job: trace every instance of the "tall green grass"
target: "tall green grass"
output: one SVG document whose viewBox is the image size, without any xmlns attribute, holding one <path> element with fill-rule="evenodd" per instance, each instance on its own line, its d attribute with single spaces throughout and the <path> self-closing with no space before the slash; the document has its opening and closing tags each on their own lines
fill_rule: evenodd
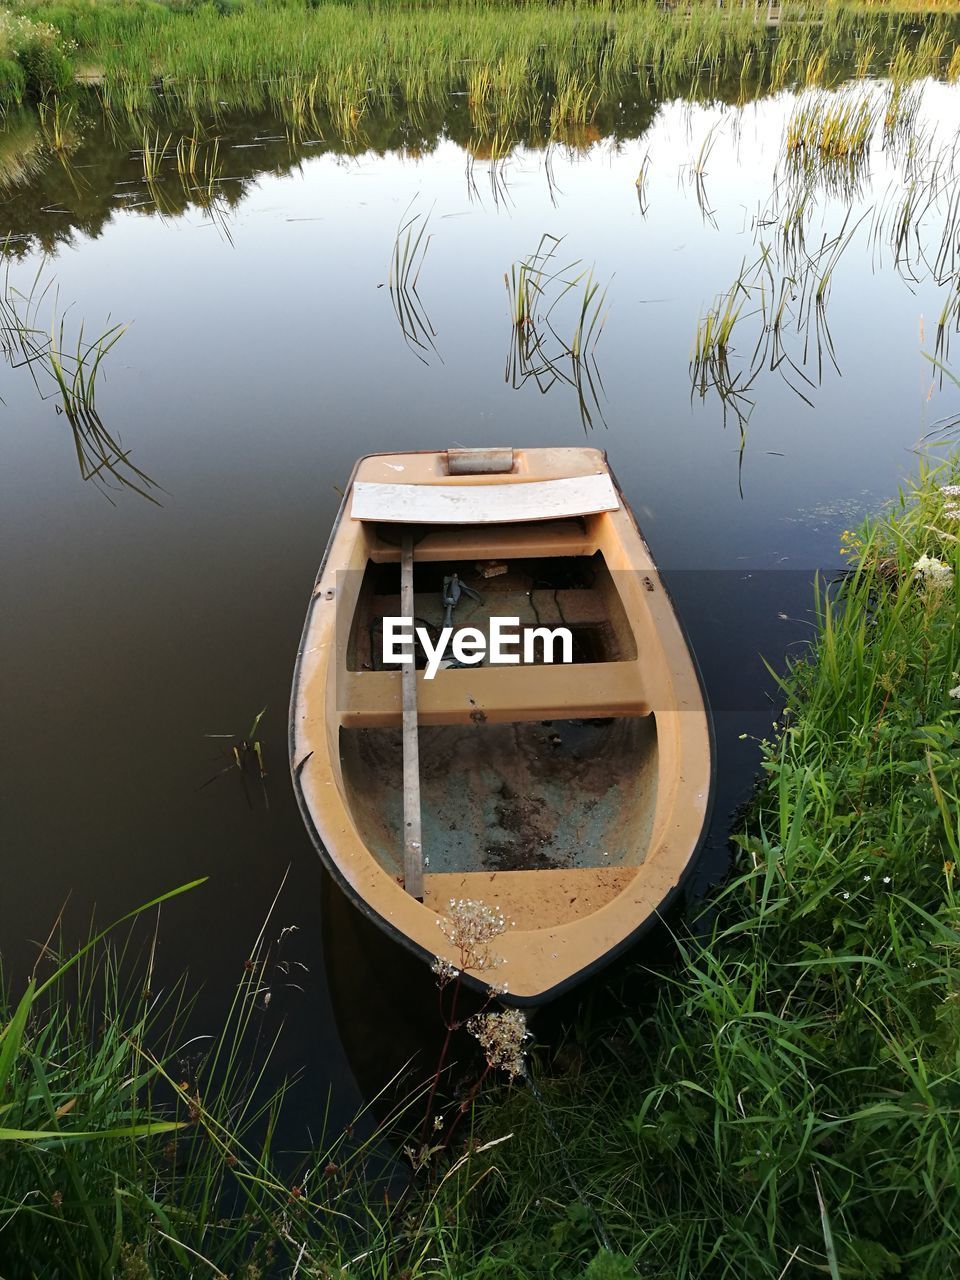
<svg viewBox="0 0 960 1280">
<path fill-rule="evenodd" d="M 190 1029 L 191 1004 L 180 981 L 164 995 L 155 968 L 156 935 L 118 937 L 115 925 L 64 959 L 49 938 L 21 995 L 4 981 L 0 998 L 0 1268 L 12 1280 L 144 1280 L 191 1275 L 253 1277 L 293 1273 L 319 1275 L 342 1266 L 351 1252 L 366 1248 L 381 1256 L 386 1242 L 364 1197 L 383 1190 L 365 1171 L 372 1149 L 381 1139 L 374 1126 L 319 1141 L 306 1158 L 275 1151 L 278 1116 L 292 1081 L 278 1078 L 271 1062 L 282 1024 L 269 1016 L 269 991 L 283 969 L 282 946 L 269 917 L 249 954 L 237 957 L 240 981 L 222 1023 L 208 1036 Z M 195 881 L 130 914 L 142 920 Z"/>
<path fill-rule="evenodd" d="M 498 1149 L 467 1216 L 460 1207 L 462 1277 L 624 1275 L 677 1278 L 798 1276 L 935 1278 L 956 1275 L 960 1244 L 960 662 L 958 502 L 960 464 L 924 469 L 892 509 L 843 539 L 851 567 L 841 582 L 821 583 L 815 594 L 816 642 L 783 679 L 784 711 L 763 749 L 763 777 L 755 807 L 737 839 L 736 873 L 678 941 L 679 969 L 649 975 L 653 997 L 645 1006 L 627 1003 L 613 1020 L 584 1024 L 563 1051 L 540 1067 L 538 1098 L 523 1090 L 484 1118 L 484 1132 L 515 1135 Z"/>
<path fill-rule="evenodd" d="M 269 1277 L 422 1277 L 451 1274 L 441 1255 L 457 1253 L 448 1182 L 470 1167 L 476 1145 L 469 1130 L 474 1103 L 492 1073 L 522 1073 L 526 1027 L 522 1013 L 496 1011 L 493 988 L 480 1004 L 461 992 L 462 969 L 487 970 L 499 962 L 486 945 L 507 927 L 501 914 L 475 902 L 464 902 L 444 920 L 447 939 L 469 938 L 460 951 L 460 969 L 441 968 L 436 1025 L 447 1030 L 440 1059 L 421 1086 L 392 1080 L 347 1126 L 335 1129 L 316 1088 L 280 1072 L 275 1053 L 286 1031 L 271 1002 L 274 991 L 293 984 L 285 942 L 290 932 L 273 922 L 279 891 L 249 952 L 236 955 L 238 983 L 223 1016 L 210 1027 L 202 1024 L 182 979 L 164 991 L 156 962 L 160 906 L 203 882 L 196 881 L 152 900 L 63 957 L 52 930 L 21 990 L 0 979 L 0 1273 L 12 1280 L 178 1280 L 191 1275 L 263 1280 Z M 475 1073 L 463 1051 L 471 1035 L 484 1049 Z M 467 1091 L 451 1099 L 446 1087 L 455 1050 L 458 1084 Z M 292 1119 L 289 1096 L 299 1086 L 309 1104 Z M 285 1112 L 285 1131 L 297 1150 L 284 1149 L 278 1137 Z"/>
<path fill-rule="evenodd" d="M 73 62 L 86 79 L 96 80 L 109 108 L 141 112 L 175 104 L 197 112 L 222 110 L 224 106 L 275 106 L 302 123 L 328 115 L 345 138 L 359 133 L 367 109 L 391 109 L 415 119 L 419 109 L 452 93 L 463 94 L 479 134 L 506 133 L 519 121 L 543 121 L 554 137 L 589 127 L 600 108 L 639 81 L 655 96 L 683 93 L 738 101 L 748 94 L 799 84 L 833 82 L 848 75 L 883 75 L 893 66 L 900 81 L 915 75 L 946 75 L 954 59 L 958 30 L 948 15 L 932 14 L 911 22 L 902 16 L 829 2 L 811 11 L 797 0 L 784 0 L 777 27 L 768 23 L 766 6 L 738 5 L 721 8 L 705 0 L 673 8 L 650 0 L 583 4 L 505 3 L 307 3 L 303 0 L 185 5 L 128 0 L 22 0 L 18 8 L 32 20 L 47 23 L 76 48 Z"/>
</svg>

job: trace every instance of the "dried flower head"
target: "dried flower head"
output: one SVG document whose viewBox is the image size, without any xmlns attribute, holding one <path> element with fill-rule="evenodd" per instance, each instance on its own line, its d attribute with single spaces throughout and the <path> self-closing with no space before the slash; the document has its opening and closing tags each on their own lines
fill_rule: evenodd
<svg viewBox="0 0 960 1280">
<path fill-rule="evenodd" d="M 504 962 L 503 958 L 490 951 L 489 943 L 507 930 L 508 923 L 499 907 L 491 907 L 481 901 L 470 899 L 451 899 L 448 913 L 437 921 L 439 927 L 458 954 L 460 969 L 483 971 L 496 967 Z"/>
<path fill-rule="evenodd" d="M 460 970 L 442 956 L 435 956 L 431 966 L 432 972 L 438 977 L 438 984 L 441 988 L 460 976 Z"/>
<path fill-rule="evenodd" d="M 512 1078 L 524 1073 L 525 1042 L 529 1036 L 525 1016 L 521 1010 L 512 1009 L 504 1011 L 481 1013 L 470 1018 L 467 1023 L 468 1030 L 481 1044 L 489 1067 L 504 1069 Z"/>
</svg>

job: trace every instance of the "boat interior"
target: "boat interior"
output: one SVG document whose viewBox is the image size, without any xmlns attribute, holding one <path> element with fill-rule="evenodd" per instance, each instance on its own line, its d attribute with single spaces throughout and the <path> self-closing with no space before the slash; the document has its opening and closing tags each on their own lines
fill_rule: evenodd
<svg viewBox="0 0 960 1280">
<path fill-rule="evenodd" d="M 491 616 L 519 618 L 518 635 L 538 627 L 567 626 L 573 638 L 572 665 L 545 662 L 542 642 L 534 643 L 531 662 L 509 666 L 484 664 L 439 670 L 431 681 L 424 679 L 425 655 L 417 650 L 420 795 L 425 874 L 617 868 L 637 869 L 648 851 L 657 803 L 658 767 L 657 724 L 644 690 L 641 630 L 633 622 L 636 600 L 624 602 L 625 577 L 639 593 L 636 574 L 612 572 L 600 550 L 594 516 L 517 524 L 413 527 L 415 618 L 435 643 L 444 622 L 444 585 L 455 573 L 464 590 L 451 614 L 453 628 L 474 627 L 486 634 Z M 399 879 L 403 869 L 403 765 L 400 667 L 383 664 L 383 617 L 401 616 L 400 544 L 410 525 L 365 525 L 365 563 L 338 587 L 337 727 L 343 786 L 361 837 L 384 868 Z"/>
</svg>

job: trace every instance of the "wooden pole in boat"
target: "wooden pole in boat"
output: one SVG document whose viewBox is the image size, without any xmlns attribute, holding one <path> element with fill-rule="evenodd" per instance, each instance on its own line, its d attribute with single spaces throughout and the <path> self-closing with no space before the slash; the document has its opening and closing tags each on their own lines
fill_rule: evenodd
<svg viewBox="0 0 960 1280">
<path fill-rule="evenodd" d="M 419 761 L 416 664 L 413 660 L 402 665 L 402 711 L 404 880 L 405 890 L 418 900 L 423 900 L 423 865 Z M 405 532 L 402 539 L 401 552 L 401 616 L 413 620 L 415 616 L 413 577 L 413 533 Z"/>
</svg>

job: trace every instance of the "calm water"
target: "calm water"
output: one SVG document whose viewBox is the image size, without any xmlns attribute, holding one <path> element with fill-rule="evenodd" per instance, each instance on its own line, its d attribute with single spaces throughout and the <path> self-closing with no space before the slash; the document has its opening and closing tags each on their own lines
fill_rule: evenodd
<svg viewBox="0 0 960 1280">
<path fill-rule="evenodd" d="M 699 317 L 778 234 L 769 212 L 794 96 L 788 92 L 741 108 L 652 102 L 613 138 L 583 134 L 578 146 L 514 150 L 501 167 L 442 137 L 422 149 L 337 155 L 320 144 L 292 150 L 275 121 L 222 121 L 218 212 L 180 202 L 169 158 L 159 190 L 144 187 L 142 158 L 91 122 L 68 170 L 43 150 L 30 152 L 39 173 L 0 192 L 12 284 L 27 289 L 47 250 L 69 331 L 130 324 L 104 363 L 96 399 L 105 423 L 159 486 L 161 506 L 81 479 L 69 426 L 22 369 L 2 369 L 0 517 L 2 521 L 3 825 L 5 867 L 0 938 L 15 982 L 67 896 L 69 927 L 81 931 L 93 907 L 102 921 L 199 874 L 209 883 L 164 910 L 161 957 L 170 974 L 186 967 L 217 1008 L 286 875 L 272 927 L 297 926 L 285 946 L 311 970 L 294 989 L 278 986 L 266 1018 L 287 1017 L 281 1062 L 307 1068 L 319 1107 L 330 1084 L 339 1107 L 352 1108 L 383 1048 L 385 1008 L 416 1043 L 426 988 L 391 950 L 379 950 L 327 887 L 295 808 L 286 771 L 287 694 L 306 601 L 347 477 L 356 457 L 369 451 L 486 444 L 580 444 L 586 431 L 573 389 L 505 382 L 511 332 L 503 275 L 547 234 L 563 238 L 556 264 L 581 261 L 607 289 L 608 316 L 594 353 L 601 389 L 588 442 L 604 448 L 677 597 L 712 698 L 718 729 L 719 789 L 714 831 L 698 883 L 722 873 L 729 812 L 748 794 L 758 757 L 753 739 L 771 720 L 771 682 L 760 657 L 779 666 L 810 632 L 810 577 L 839 565 L 838 534 L 892 494 L 922 436 L 959 406 L 956 391 L 940 388 L 929 360 L 947 289 L 896 268 L 875 212 L 901 188 L 904 153 L 874 140 L 869 175 L 844 195 L 816 183 L 805 230 L 808 251 L 862 220 L 833 273 L 826 313 L 838 368 L 790 338 L 808 405 L 775 369 L 757 374 L 743 448 L 737 420 L 713 394 L 691 397 L 690 355 Z M 429 240 L 417 295 L 436 337 L 426 363 L 404 342 L 386 285 L 396 232 L 405 217 L 429 215 Z M 226 743 L 207 734 L 242 735 L 261 707 L 269 805 L 227 772 Z M 934 149 L 956 138 L 960 92 L 931 83 L 912 134 Z M 746 366 L 756 343 L 751 295 L 733 365 Z M 939 241 L 951 187 L 920 228 L 924 245 Z M 689 167 L 711 138 L 701 184 Z"/>
</svg>

